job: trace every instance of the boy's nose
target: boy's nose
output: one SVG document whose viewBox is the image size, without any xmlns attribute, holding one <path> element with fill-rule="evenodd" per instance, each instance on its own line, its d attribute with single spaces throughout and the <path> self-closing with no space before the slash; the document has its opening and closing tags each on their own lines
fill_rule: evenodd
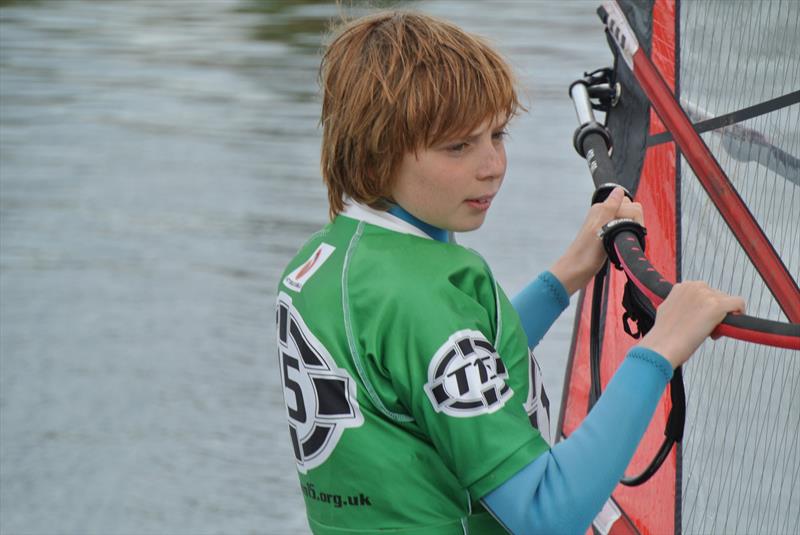
<svg viewBox="0 0 800 535">
<path fill-rule="evenodd" d="M 478 174 L 478 178 L 482 180 L 496 179 L 500 178 L 504 175 L 506 167 L 506 158 L 504 146 L 496 146 L 492 144 L 486 148 L 484 157 L 481 163 Z"/>
</svg>

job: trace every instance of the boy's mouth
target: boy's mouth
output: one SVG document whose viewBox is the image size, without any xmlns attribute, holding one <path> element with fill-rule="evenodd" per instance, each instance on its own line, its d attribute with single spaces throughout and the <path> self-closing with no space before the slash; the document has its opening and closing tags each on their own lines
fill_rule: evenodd
<svg viewBox="0 0 800 535">
<path fill-rule="evenodd" d="M 494 195 L 487 195 L 481 197 L 469 199 L 465 201 L 468 205 L 475 209 L 480 210 L 488 210 L 491 204 Z"/>
</svg>

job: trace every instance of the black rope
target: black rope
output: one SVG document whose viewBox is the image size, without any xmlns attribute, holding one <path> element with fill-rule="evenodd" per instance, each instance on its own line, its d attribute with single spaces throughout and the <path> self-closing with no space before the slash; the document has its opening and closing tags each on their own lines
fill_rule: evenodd
<svg viewBox="0 0 800 535">
<path fill-rule="evenodd" d="M 603 242 L 609 258 L 594 278 L 590 324 L 590 345 L 589 350 L 591 382 L 589 396 L 589 411 L 602 395 L 602 386 L 600 369 L 601 357 L 600 330 L 601 311 L 609 264 L 613 263 L 621 270 L 621 260 L 615 252 L 614 240 L 621 237 L 623 232 L 630 234 L 632 227 L 639 227 L 639 231 L 633 232 L 638 239 L 642 252 L 645 248 L 645 232 L 643 227 L 634 222 L 623 220 L 618 220 L 603 227 Z M 640 474 L 632 476 L 623 476 L 619 483 L 628 486 L 638 486 L 646 482 L 658 471 L 674 445 L 683 439 L 686 412 L 685 393 L 681 368 L 674 370 L 670 383 L 671 407 L 665 427 L 663 441 L 657 453 L 648 465 Z M 639 338 L 645 335 L 655 323 L 655 309 L 629 277 L 625 287 L 623 325 L 626 332 L 634 338 Z M 629 325 L 632 321 L 636 326 L 636 331 Z"/>
<path fill-rule="evenodd" d="M 602 392 L 602 387 L 600 367 L 601 354 L 600 333 L 600 320 L 602 305 L 603 290 L 608 269 L 608 262 L 606 261 L 603 266 L 594 278 L 591 309 L 590 328 L 590 362 L 591 384 L 588 411 L 592 408 L 600 397 Z"/>
</svg>

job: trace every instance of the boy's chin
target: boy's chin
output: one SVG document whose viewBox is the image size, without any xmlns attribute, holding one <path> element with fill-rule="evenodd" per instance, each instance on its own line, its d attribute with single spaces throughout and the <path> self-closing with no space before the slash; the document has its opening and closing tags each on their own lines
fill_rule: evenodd
<svg viewBox="0 0 800 535">
<path fill-rule="evenodd" d="M 447 230 L 453 232 L 458 232 L 460 233 L 473 231 L 479 229 L 483 225 L 485 218 L 485 214 L 479 216 L 455 222 L 452 224 L 447 226 Z"/>
</svg>

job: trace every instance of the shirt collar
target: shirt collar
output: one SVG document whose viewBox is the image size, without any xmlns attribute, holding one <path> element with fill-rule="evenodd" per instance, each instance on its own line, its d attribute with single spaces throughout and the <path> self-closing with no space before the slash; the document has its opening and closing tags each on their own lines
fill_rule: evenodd
<svg viewBox="0 0 800 535">
<path fill-rule="evenodd" d="M 413 225 L 424 232 L 434 240 L 442 242 L 448 242 L 448 231 L 429 224 L 417 218 L 400 206 L 396 204 L 392 204 L 387 212 Z"/>
<path fill-rule="evenodd" d="M 409 234 L 428 239 L 444 242 L 448 242 L 448 235 L 447 231 L 421 221 L 398 205 L 392 205 L 388 211 L 377 210 L 347 197 L 345 201 L 345 208 L 341 215 L 354 219 L 359 220 L 397 232 Z"/>
</svg>

